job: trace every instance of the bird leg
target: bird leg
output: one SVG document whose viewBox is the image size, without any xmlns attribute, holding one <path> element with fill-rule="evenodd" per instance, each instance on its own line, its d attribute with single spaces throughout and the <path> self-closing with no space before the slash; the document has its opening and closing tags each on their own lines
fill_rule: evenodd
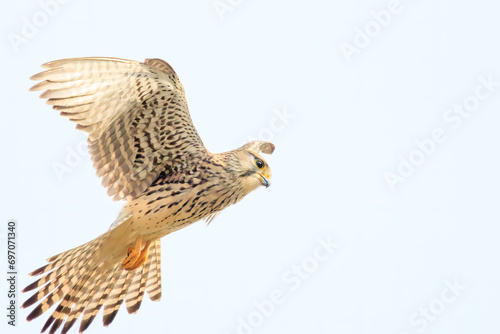
<svg viewBox="0 0 500 334">
<path fill-rule="evenodd" d="M 146 261 L 151 242 L 152 241 L 147 241 L 145 245 L 141 251 L 142 237 L 140 236 L 136 239 L 134 247 L 128 247 L 128 255 L 122 263 L 122 268 L 129 271 L 134 270 L 138 268 Z"/>
</svg>

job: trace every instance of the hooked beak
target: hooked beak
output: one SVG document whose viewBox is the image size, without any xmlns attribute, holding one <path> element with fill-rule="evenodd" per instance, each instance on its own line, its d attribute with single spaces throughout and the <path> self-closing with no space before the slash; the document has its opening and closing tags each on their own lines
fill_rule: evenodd
<svg viewBox="0 0 500 334">
<path fill-rule="evenodd" d="M 260 175 L 262 179 L 262 185 L 266 187 L 267 188 L 271 185 L 271 181 L 270 181 L 269 177 L 268 177 L 261 175 Z"/>
</svg>

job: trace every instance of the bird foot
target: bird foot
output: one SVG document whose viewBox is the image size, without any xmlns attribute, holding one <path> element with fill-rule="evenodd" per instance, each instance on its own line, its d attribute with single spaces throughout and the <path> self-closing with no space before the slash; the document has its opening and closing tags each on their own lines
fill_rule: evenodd
<svg viewBox="0 0 500 334">
<path fill-rule="evenodd" d="M 128 250 L 127 256 L 122 263 L 122 268 L 129 271 L 134 270 L 138 268 L 147 260 L 149 248 L 150 248 L 151 241 L 146 242 L 145 247 L 141 249 L 142 239 L 140 236 L 136 240 L 134 247 L 129 247 Z"/>
</svg>

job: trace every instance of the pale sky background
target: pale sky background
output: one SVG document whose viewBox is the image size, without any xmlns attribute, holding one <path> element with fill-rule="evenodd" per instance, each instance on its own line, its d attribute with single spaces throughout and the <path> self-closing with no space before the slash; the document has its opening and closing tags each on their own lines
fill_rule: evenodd
<svg viewBox="0 0 500 334">
<path fill-rule="evenodd" d="M 500 159 L 498 154 L 500 114 L 500 5 L 490 1 L 381 1 L 267 1 L 263 0 L 135 1 L 70 0 L 55 7 L 50 0 L 1 1 L 2 119 L 1 237 L 0 266 L 6 276 L 5 235 L 8 218 L 18 220 L 19 291 L 33 280 L 26 275 L 50 256 L 91 240 L 108 229 L 122 205 L 107 197 L 81 145 L 86 136 L 27 89 L 34 84 L 28 78 L 41 70 L 41 63 L 66 57 L 105 56 L 141 60 L 158 57 L 168 61 L 183 80 L 193 120 L 207 148 L 214 152 L 230 150 L 253 138 L 272 139 L 277 150 L 266 158 L 273 169 L 273 186 L 259 189 L 217 217 L 208 227 L 202 221 L 162 239 L 163 298 L 157 303 L 146 298 L 137 314 L 129 316 L 123 306 L 110 328 L 102 328 L 100 314 L 87 333 L 165 333 L 244 334 L 297 333 L 338 334 L 497 333 L 500 329 L 500 227 Z M 1 333 L 38 333 L 48 316 L 27 323 L 24 319 L 31 309 L 18 311 L 19 327 L 11 328 L 2 315 Z M 262 314 L 255 305 L 281 293 L 280 301 Z M 1 309 L 7 307 L 7 280 L 0 280 Z M 327 254 L 317 240 L 337 242 L 338 248 Z M 69 171 L 58 177 L 53 166 L 66 166 Z M 307 275 L 290 271 L 295 264 L 308 271 Z M 224 13 L 218 13 L 213 4 L 230 6 Z M 30 295 L 18 297 L 19 304 Z M 386 180 L 391 175 L 393 187 Z"/>
</svg>

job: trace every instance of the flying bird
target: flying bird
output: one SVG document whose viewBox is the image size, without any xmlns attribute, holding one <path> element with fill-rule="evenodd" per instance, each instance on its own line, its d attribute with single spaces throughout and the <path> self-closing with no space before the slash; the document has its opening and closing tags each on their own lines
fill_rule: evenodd
<svg viewBox="0 0 500 334">
<path fill-rule="evenodd" d="M 26 287 L 23 292 L 38 290 L 20 306 L 26 308 L 38 303 L 27 317 L 28 322 L 41 315 L 54 305 L 58 304 L 42 328 L 42 332 L 54 333 L 62 326 L 61 333 L 67 333 L 81 316 L 80 333 L 87 329 L 102 308 L 105 327 L 112 322 L 124 300 L 128 313 L 135 313 L 139 309 L 145 292 L 153 302 L 161 298 L 161 251 L 160 238 L 205 218 L 209 222 L 223 209 L 242 200 L 245 196 L 260 186 L 270 187 L 271 169 L 260 153 L 273 154 L 274 146 L 271 142 L 253 141 L 237 149 L 222 153 L 211 153 L 206 149 L 195 128 L 189 113 L 183 86 L 173 68 L 162 59 L 147 59 L 143 62 L 113 58 L 92 57 L 57 60 L 42 65 L 45 71 L 35 75 L 31 79 L 41 81 L 30 89 L 43 92 L 40 97 L 48 99 L 46 103 L 77 124 L 76 128 L 88 132 L 88 149 L 103 186 L 114 200 L 123 200 L 124 204 L 117 218 L 106 232 L 87 243 L 49 258 L 48 264 L 32 272 L 31 276 L 42 275 L 39 279 Z"/>
</svg>

